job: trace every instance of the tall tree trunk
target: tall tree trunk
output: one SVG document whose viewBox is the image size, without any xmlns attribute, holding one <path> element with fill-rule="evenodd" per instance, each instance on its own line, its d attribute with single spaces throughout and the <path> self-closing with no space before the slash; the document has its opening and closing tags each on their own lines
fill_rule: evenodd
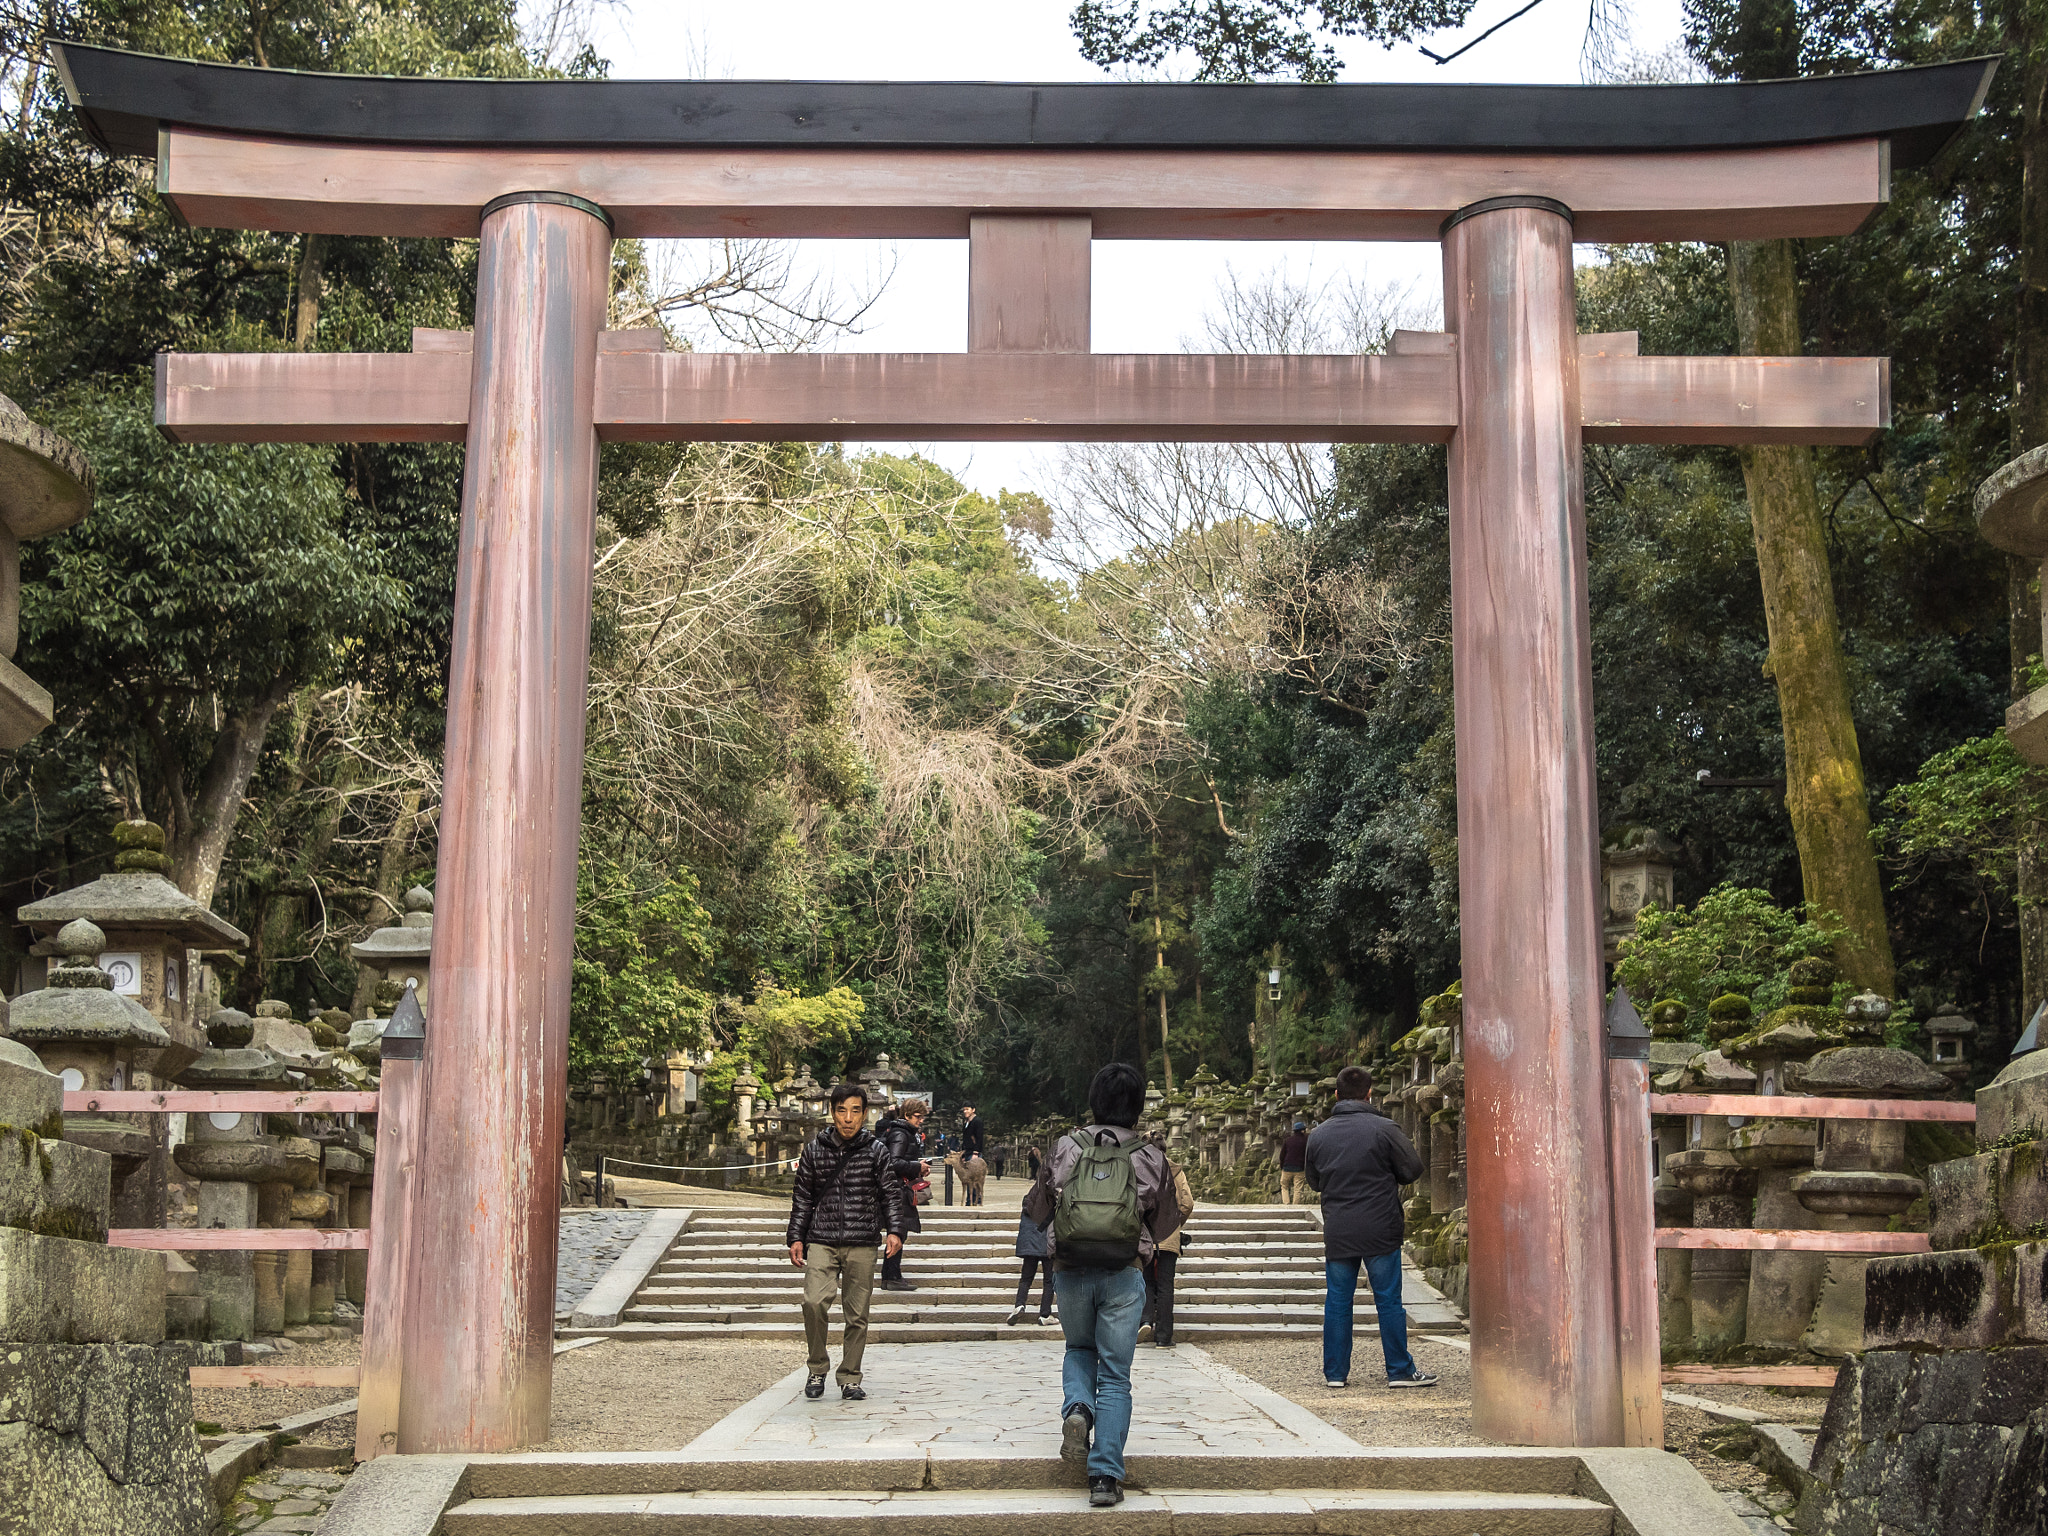
<svg viewBox="0 0 2048 1536">
<path fill-rule="evenodd" d="M 324 285 L 325 235 L 309 234 L 303 237 L 302 255 L 297 278 L 294 337 L 297 348 L 302 351 L 311 349 L 315 340 Z"/>
<path fill-rule="evenodd" d="M 244 794 L 259 761 L 269 725 L 290 691 L 282 680 L 263 695 L 225 716 L 196 794 L 178 798 L 187 808 L 174 835 L 167 827 L 167 851 L 172 861 L 171 878 L 199 903 L 210 907 L 226 850 L 236 826 Z"/>
<path fill-rule="evenodd" d="M 1878 867 L 1869 837 L 1870 817 L 1820 513 L 1812 450 L 1800 445 L 1765 445 L 1740 451 L 1757 552 L 1769 635 L 1771 670 L 1778 690 L 1785 746 L 1786 800 L 1798 849 L 1805 897 L 1811 904 L 1839 915 L 1846 927 L 1836 957 L 1844 977 L 1859 988 L 1892 996 L 1894 971 Z M 1730 273 L 1741 351 L 1751 355 L 1799 355 L 1798 289 L 1789 241 L 1731 244 Z"/>
<path fill-rule="evenodd" d="M 1165 1093 L 1170 1096 L 1174 1091 L 1173 1073 L 1168 1045 L 1168 1007 L 1165 987 L 1162 983 L 1158 992 L 1159 1025 Z M 1163 944 L 1163 921 L 1160 906 L 1160 893 L 1158 872 L 1155 864 L 1152 874 L 1155 938 L 1155 968 L 1162 973 L 1166 964 Z"/>
<path fill-rule="evenodd" d="M 2048 111 L 2048 56 L 2037 11 L 2032 3 L 2009 4 L 2006 36 L 2011 64 L 2021 70 L 2021 279 L 2014 349 L 2015 399 L 2013 417 L 2015 452 L 2023 452 L 2048 442 Z M 2021 996 L 2018 1020 L 2022 1027 L 2048 994 L 2048 823 L 2030 818 L 2018 830 L 2018 923 L 2021 957 Z M 2011 697 L 2015 702 L 2027 694 L 2031 662 L 2044 651 L 2038 562 L 2008 556 Z"/>
</svg>

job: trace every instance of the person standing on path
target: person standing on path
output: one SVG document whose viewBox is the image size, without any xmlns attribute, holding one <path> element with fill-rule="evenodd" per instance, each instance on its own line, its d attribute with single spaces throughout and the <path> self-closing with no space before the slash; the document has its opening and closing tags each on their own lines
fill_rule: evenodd
<svg viewBox="0 0 2048 1536">
<path fill-rule="evenodd" d="M 976 1106 L 969 1103 L 962 1106 L 963 1122 L 960 1134 L 960 1146 L 966 1189 L 965 1204 L 969 1206 L 983 1205 L 983 1192 L 986 1175 L 986 1125 L 978 1119 Z M 978 1160 L 983 1164 L 979 1169 L 971 1166 Z"/>
<path fill-rule="evenodd" d="M 1145 1080 L 1135 1066 L 1115 1062 L 1098 1071 L 1087 1094 L 1092 1122 L 1060 1138 L 1026 1200 L 1032 1218 L 1052 1223 L 1052 1261 L 1064 1340 L 1062 1459 L 1086 1460 L 1091 1507 L 1111 1507 L 1123 1501 L 1124 1454 L 1132 1413 L 1130 1372 L 1146 1294 L 1141 1266 L 1180 1223 L 1162 1151 L 1141 1141 L 1135 1127 L 1144 1107 Z"/>
<path fill-rule="evenodd" d="M 792 1263 L 805 1271 L 802 1312 L 809 1355 L 805 1398 L 822 1398 L 828 1368 L 829 1313 L 835 1293 L 840 1301 L 843 1321 L 842 1355 L 837 1377 L 843 1400 L 863 1400 L 862 1368 L 877 1245 L 892 1257 L 898 1254 L 913 1210 L 906 1187 L 881 1143 L 865 1129 L 867 1091 L 858 1084 L 842 1083 L 830 1091 L 831 1124 L 805 1145 L 797 1160 L 786 1240 Z"/>
<path fill-rule="evenodd" d="M 1174 1290 L 1177 1261 L 1186 1237 L 1184 1225 L 1194 1211 L 1194 1199 L 1184 1171 L 1168 1157 L 1167 1169 L 1180 1224 L 1171 1235 L 1159 1241 L 1152 1259 L 1144 1268 L 1147 1290 L 1145 1312 L 1139 1335 L 1140 1342 L 1149 1340 L 1160 1348 L 1174 1348 Z M 1152 1142 L 1165 1156 L 1164 1137 L 1155 1135 Z"/>
<path fill-rule="evenodd" d="M 1362 1265 L 1372 1287 L 1389 1387 L 1434 1387 L 1438 1378 L 1419 1371 L 1407 1349 L 1400 1252 L 1405 1230 L 1398 1186 L 1418 1180 L 1425 1167 L 1407 1137 L 1389 1117 L 1368 1102 L 1371 1080 L 1366 1070 L 1353 1064 L 1338 1072 L 1332 1114 L 1308 1137 L 1305 1170 L 1308 1186 L 1321 1194 L 1326 1264 L 1326 1297 L 1323 1333 L 1325 1385 L 1331 1389 L 1347 1388 L 1352 1356 L 1355 1295 Z"/>
<path fill-rule="evenodd" d="M 1303 1183 L 1308 1139 L 1306 1123 L 1298 1120 L 1293 1123 L 1291 1134 L 1283 1140 L 1280 1149 L 1280 1188 L 1281 1202 L 1286 1205 L 1300 1204 L 1300 1191 Z"/>
<path fill-rule="evenodd" d="M 929 1198 L 929 1163 L 921 1158 L 924 1122 L 930 1110 L 926 1100 L 906 1100 L 897 1112 L 882 1119 L 873 1133 L 883 1146 L 904 1187 L 910 1210 L 904 1236 L 921 1231 L 921 1220 L 917 1211 L 917 1186 L 922 1185 L 925 1198 Z M 881 1289 L 894 1292 L 916 1290 L 915 1284 L 902 1277 L 903 1255 L 901 1245 L 884 1259 Z"/>
<path fill-rule="evenodd" d="M 1037 1321 L 1039 1326 L 1050 1326 L 1053 1303 L 1054 1282 L 1050 1260 L 1049 1236 L 1046 1224 L 1034 1220 L 1029 1211 L 1030 1193 L 1028 1189 L 1024 1199 L 1026 1209 L 1021 1213 L 1015 1253 L 1023 1261 L 1013 1309 L 1006 1321 L 1013 1326 L 1025 1319 L 1030 1283 L 1044 1264 Z"/>
<path fill-rule="evenodd" d="M 1028 1177 L 1034 1181 L 1038 1180 L 1042 1158 L 1042 1149 L 1036 1145 L 1032 1145 L 1027 1152 L 1026 1159 L 1028 1171 Z"/>
</svg>

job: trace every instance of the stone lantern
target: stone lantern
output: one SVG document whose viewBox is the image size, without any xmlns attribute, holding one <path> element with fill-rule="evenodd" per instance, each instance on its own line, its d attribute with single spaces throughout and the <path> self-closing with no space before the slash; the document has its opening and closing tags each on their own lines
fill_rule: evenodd
<svg viewBox="0 0 2048 1536">
<path fill-rule="evenodd" d="M 86 884 L 19 908 L 18 919 L 45 937 L 73 921 L 84 919 L 97 926 L 106 943 L 99 962 L 116 994 L 136 1001 L 162 1025 L 171 1042 L 186 1047 L 184 1061 L 206 1045 L 204 1034 L 192 1013 L 193 985 L 190 950 L 246 947 L 247 937 L 170 882 L 162 828 L 143 820 L 115 824 L 115 871 Z M 178 1064 L 145 1064 L 143 1069 L 162 1079 L 174 1075 Z M 30 953 L 48 953 L 47 943 L 38 943 Z"/>
<path fill-rule="evenodd" d="M 19 640 L 21 542 L 49 535 L 80 521 L 91 507 L 92 475 L 82 452 L 73 444 L 29 420 L 13 401 L 0 395 L 0 748 L 16 749 L 49 725 L 53 717 L 51 695 L 12 664 Z"/>
<path fill-rule="evenodd" d="M 393 983 L 401 990 L 409 980 L 417 984 L 417 998 L 423 1010 L 430 1005 L 430 974 L 433 920 L 433 894 L 417 884 L 402 897 L 404 911 L 394 922 L 371 933 L 367 939 L 351 945 L 351 954 L 361 968 L 362 983 L 357 994 L 367 1002 L 375 997 L 378 983 Z"/>
<path fill-rule="evenodd" d="M 1738 1163 L 1731 1150 L 1733 1121 L 1747 1117 L 1690 1116 L 1687 1149 L 1664 1160 L 1674 1182 L 1692 1201 L 1692 1224 L 1698 1227 L 1736 1229 L 1749 1226 L 1757 1172 Z M 1691 1253 L 1688 1287 L 1693 1346 L 1704 1353 L 1719 1353 L 1742 1343 L 1746 1335 L 1750 1265 L 1747 1251 L 1702 1250 Z M 1712 1095 L 1754 1092 L 1756 1075 L 1716 1050 L 1697 1055 L 1681 1074 L 1682 1090 Z"/>
<path fill-rule="evenodd" d="M 179 1170 L 199 1183 L 197 1225 L 203 1229 L 247 1229 L 259 1226 L 262 1186 L 283 1184 L 288 1177 L 284 1149 L 278 1137 L 265 1133 L 264 1115 L 218 1111 L 190 1116 L 187 1139 L 172 1151 Z M 261 1309 L 274 1332 L 283 1325 L 277 1256 L 231 1251 L 193 1255 L 201 1289 L 208 1299 L 211 1336 L 218 1339 L 254 1339 Z M 275 1090 L 287 1087 L 285 1065 L 267 1053 L 250 1048 L 253 1022 L 239 1010 L 222 1009 L 207 1022 L 211 1045 L 179 1074 L 180 1086 L 208 1091 Z M 273 1312 L 258 1307 L 257 1260 L 266 1258 L 265 1278 L 279 1299 Z"/>
<path fill-rule="evenodd" d="M 123 1091 L 136 1088 L 140 1061 L 160 1061 L 176 1048 L 162 1024 L 137 1001 L 114 990 L 113 978 L 96 964 L 106 945 L 105 934 L 91 922 L 79 918 L 64 925 L 50 945 L 55 960 L 45 987 L 12 1000 L 6 1033 L 30 1048 L 69 1091 Z M 168 1140 L 162 1116 L 67 1111 L 63 1139 L 109 1154 L 113 1160 L 113 1226 L 127 1228 L 165 1226 Z"/>
<path fill-rule="evenodd" d="M 904 1075 L 892 1065 L 890 1057 L 887 1053 L 880 1053 L 874 1064 L 859 1074 L 858 1080 L 868 1089 L 867 1126 L 871 1131 L 893 1105 L 896 1097 L 895 1089 L 904 1079 Z"/>
<path fill-rule="evenodd" d="M 1929 1038 L 1934 1068 L 1960 1087 L 1970 1073 L 1969 1044 L 1978 1029 L 1976 1022 L 1963 1014 L 1958 1006 L 1952 1002 L 1936 1010 L 1935 1014 L 1922 1025 Z"/>
<path fill-rule="evenodd" d="M 1811 958 L 1794 963 L 1786 1006 L 1767 1014 L 1756 1031 L 1727 1042 L 1723 1052 L 1756 1072 L 1759 1098 L 1783 1096 L 1812 1055 L 1842 1043 L 1843 1016 L 1830 1004 L 1835 968 L 1825 959 Z M 1806 1226 L 1806 1210 L 1793 1191 L 1794 1180 L 1813 1166 L 1819 1134 L 1815 1120 L 1759 1117 L 1731 1131 L 1729 1146 L 1736 1163 L 1757 1172 L 1755 1226 L 1772 1231 Z M 1750 1347 L 1797 1350 L 1818 1301 L 1826 1267 L 1824 1254 L 1762 1251 L 1751 1254 L 1745 1341 Z"/>
<path fill-rule="evenodd" d="M 1924 1184 L 1907 1171 L 1906 1121 L 1881 1119 L 1825 1121 L 1814 1169 L 1795 1177 L 1791 1186 L 1803 1207 L 1821 1217 L 1824 1230 L 1882 1232 L 1924 1192 Z M 1948 1090 L 1949 1081 L 1911 1052 L 1858 1040 L 1882 1039 L 1883 1019 L 1851 1021 L 1851 1044 L 1818 1053 L 1800 1072 L 1796 1090 L 1813 1096 L 1845 1098 L 1927 1098 Z M 1836 1358 L 1863 1350 L 1865 1256 L 1830 1254 L 1820 1300 L 1802 1343 L 1815 1353 Z"/>
<path fill-rule="evenodd" d="M 1637 913 L 1650 906 L 1669 908 L 1673 905 L 1673 878 L 1680 849 L 1660 831 L 1650 828 L 1631 826 L 1618 829 L 1603 844 L 1602 859 L 1605 918 L 1603 933 L 1605 957 L 1610 963 L 1619 957 L 1620 941 L 1635 935 Z"/>
</svg>

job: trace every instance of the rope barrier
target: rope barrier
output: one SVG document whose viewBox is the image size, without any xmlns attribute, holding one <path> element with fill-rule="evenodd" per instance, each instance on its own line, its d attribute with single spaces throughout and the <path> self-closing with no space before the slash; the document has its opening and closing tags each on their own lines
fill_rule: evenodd
<svg viewBox="0 0 2048 1536">
<path fill-rule="evenodd" d="M 794 1157 L 767 1163 L 754 1163 L 735 1165 L 662 1165 L 615 1158 L 607 1155 L 603 1160 L 607 1168 L 621 1165 L 668 1171 L 742 1171 L 758 1169 L 771 1169 L 794 1164 L 799 1160 Z"/>
</svg>

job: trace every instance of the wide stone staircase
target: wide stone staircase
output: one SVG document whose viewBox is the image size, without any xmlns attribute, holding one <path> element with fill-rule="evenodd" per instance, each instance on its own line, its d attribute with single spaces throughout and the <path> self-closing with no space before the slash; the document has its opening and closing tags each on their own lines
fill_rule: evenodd
<svg viewBox="0 0 2048 1536">
<path fill-rule="evenodd" d="M 559 1336 L 656 1340 L 799 1338 L 802 1278 L 783 1247 L 784 1215 L 698 1209 L 639 1286 L 614 1327 L 565 1327 Z M 1176 1339 L 1193 1343 L 1285 1336 L 1320 1337 L 1324 1286 L 1322 1235 L 1313 1209 L 1282 1206 L 1199 1206 L 1188 1224 L 1176 1282 Z M 870 1333 L 872 1342 L 988 1340 L 1033 1332 L 1040 1282 L 1034 1282 L 1025 1322 L 1007 1327 L 1021 1263 L 1014 1254 L 1018 1214 L 1007 1199 L 1001 1207 L 926 1207 L 906 1255 L 906 1272 L 918 1291 L 873 1293 Z M 1404 1272 L 1404 1303 L 1412 1331 L 1464 1332 L 1463 1319 L 1410 1268 Z M 1361 1290 L 1356 1321 L 1361 1337 L 1378 1335 L 1369 1292 Z"/>
</svg>

